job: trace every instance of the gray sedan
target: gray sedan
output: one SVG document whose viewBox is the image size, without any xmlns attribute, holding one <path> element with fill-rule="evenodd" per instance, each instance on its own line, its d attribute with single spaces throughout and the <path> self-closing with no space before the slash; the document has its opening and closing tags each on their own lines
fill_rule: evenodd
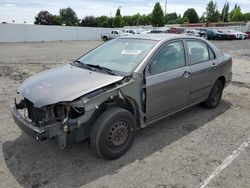
<svg viewBox="0 0 250 188">
<path fill-rule="evenodd" d="M 107 159 L 116 159 L 126 153 L 132 144 L 137 130 L 145 127 L 163 118 L 194 105 L 201 103 L 208 108 L 214 108 L 219 105 L 223 90 L 232 79 L 232 60 L 230 56 L 223 53 L 211 43 L 204 39 L 182 35 L 166 34 L 150 34 L 146 35 L 136 35 L 117 38 L 101 45 L 71 63 L 56 69 L 52 69 L 30 77 L 17 89 L 22 99 L 11 104 L 11 110 L 16 124 L 26 133 L 38 140 L 51 139 L 56 140 L 61 148 L 65 147 L 67 143 L 79 141 L 90 138 L 90 143 L 93 149 L 98 155 Z"/>
</svg>

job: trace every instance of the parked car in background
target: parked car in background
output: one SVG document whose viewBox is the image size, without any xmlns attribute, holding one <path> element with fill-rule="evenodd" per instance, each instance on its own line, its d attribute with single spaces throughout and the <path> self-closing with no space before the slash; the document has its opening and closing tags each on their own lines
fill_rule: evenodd
<svg viewBox="0 0 250 188">
<path fill-rule="evenodd" d="M 137 34 L 137 31 L 134 29 L 125 29 L 121 31 L 125 32 L 123 33 L 136 34 Z"/>
<path fill-rule="evenodd" d="M 223 90 L 232 79 L 232 58 L 222 52 L 210 42 L 201 38 L 174 34 L 150 34 L 144 35 L 123 36 L 103 44 L 74 61 L 59 68 L 48 70 L 28 78 L 17 89 L 20 101 L 15 100 L 11 106 L 11 111 L 16 124 L 25 132 L 37 140 L 52 139 L 59 143 L 60 147 L 64 148 L 69 142 L 81 141 L 90 138 L 91 147 L 98 155 L 107 159 L 115 159 L 125 154 L 132 145 L 138 129 L 146 127 L 162 119 L 179 111 L 200 103 L 209 108 L 214 108 L 218 106 L 221 100 Z"/>
<path fill-rule="evenodd" d="M 246 31 L 248 32 L 245 32 L 247 36 L 248 39 L 250 39 L 250 31 Z"/>
<path fill-rule="evenodd" d="M 227 32 L 235 36 L 235 39 L 239 39 L 243 40 L 248 38 L 248 35 L 247 34 L 240 31 L 233 30 L 231 29 L 226 30 L 229 31 Z"/>
<path fill-rule="evenodd" d="M 207 38 L 209 40 L 213 39 L 218 40 L 223 39 L 225 38 L 225 34 L 222 32 L 217 31 L 219 30 L 211 29 L 203 28 L 199 30 L 206 32 Z"/>
<path fill-rule="evenodd" d="M 165 33 L 165 31 L 157 29 L 153 29 L 149 32 L 152 33 Z"/>
<path fill-rule="evenodd" d="M 183 28 L 176 27 L 172 27 L 171 29 L 170 27 L 169 33 L 181 34 L 185 32 L 185 29 Z"/>
<path fill-rule="evenodd" d="M 122 36 L 126 36 L 131 35 L 129 33 L 125 33 L 121 30 L 113 30 L 109 33 L 105 33 L 101 34 L 101 38 L 104 42 L 105 41 L 115 38 Z"/>
<path fill-rule="evenodd" d="M 185 30 L 184 34 L 188 35 L 189 36 L 193 36 L 200 37 L 200 31 L 194 29 L 192 30 Z"/>
</svg>

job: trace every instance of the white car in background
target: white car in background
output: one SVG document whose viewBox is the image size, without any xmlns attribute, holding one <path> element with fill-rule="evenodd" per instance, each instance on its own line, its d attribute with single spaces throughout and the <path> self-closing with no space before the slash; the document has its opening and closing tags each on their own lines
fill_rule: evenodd
<svg viewBox="0 0 250 188">
<path fill-rule="evenodd" d="M 134 29 L 125 29 L 121 31 L 125 32 L 123 33 L 136 34 L 137 34 L 137 31 Z"/>
<path fill-rule="evenodd" d="M 123 36 L 127 36 L 131 35 L 130 33 L 126 33 L 121 30 L 113 30 L 109 33 L 102 33 L 101 35 L 101 39 L 104 41 L 111 40 L 111 39 Z"/>
<path fill-rule="evenodd" d="M 194 29 L 192 30 L 185 30 L 185 34 L 189 36 L 193 36 L 200 37 L 200 31 Z"/>
<path fill-rule="evenodd" d="M 233 34 L 235 35 L 236 39 L 243 39 L 241 40 L 247 39 L 248 35 L 245 33 L 238 31 L 230 29 L 226 31 L 228 31 L 228 33 Z"/>
</svg>

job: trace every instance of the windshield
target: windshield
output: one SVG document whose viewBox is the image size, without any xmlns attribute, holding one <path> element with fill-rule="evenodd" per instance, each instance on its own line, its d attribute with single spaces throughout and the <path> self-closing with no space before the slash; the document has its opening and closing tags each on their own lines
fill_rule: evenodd
<svg viewBox="0 0 250 188">
<path fill-rule="evenodd" d="M 157 42 L 157 41 L 148 40 L 132 39 L 114 39 L 101 45 L 95 49 L 91 51 L 79 59 L 82 63 L 92 65 L 98 65 L 101 67 L 107 68 L 119 74 L 126 75 L 134 70 L 146 56 L 153 47 Z"/>
</svg>

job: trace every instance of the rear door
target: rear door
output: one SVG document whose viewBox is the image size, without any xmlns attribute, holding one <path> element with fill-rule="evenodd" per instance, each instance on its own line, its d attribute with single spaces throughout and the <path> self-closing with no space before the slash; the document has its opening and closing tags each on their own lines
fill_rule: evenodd
<svg viewBox="0 0 250 188">
<path fill-rule="evenodd" d="M 147 121 L 153 120 L 163 115 L 175 110 L 188 103 L 189 99 L 190 85 L 190 67 L 186 65 L 186 58 L 184 45 L 182 39 L 177 41 L 171 42 L 166 44 L 160 48 L 149 64 L 147 68 L 146 85 L 146 113 Z"/>
<path fill-rule="evenodd" d="M 218 64 L 214 53 L 210 47 L 209 48 L 208 44 L 201 40 L 197 40 L 193 39 L 191 40 L 186 40 L 187 51 L 188 53 L 189 61 L 191 68 L 191 84 L 190 97 L 190 101 L 193 102 L 197 101 L 207 96 L 208 96 L 209 92 L 210 92 L 211 88 L 217 79 L 218 77 Z"/>
</svg>

